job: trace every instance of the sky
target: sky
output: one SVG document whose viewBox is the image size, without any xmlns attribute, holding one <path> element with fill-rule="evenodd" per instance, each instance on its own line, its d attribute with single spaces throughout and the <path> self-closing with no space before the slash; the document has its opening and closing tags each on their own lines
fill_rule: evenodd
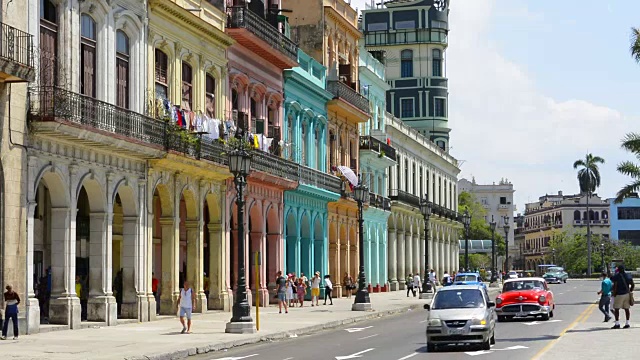
<svg viewBox="0 0 640 360">
<path fill-rule="evenodd" d="M 537 201 L 540 196 L 558 193 L 570 194 L 579 192 L 573 161 L 584 158 L 588 152 L 605 158 L 605 164 L 601 166 L 602 185 L 597 192 L 601 197 L 610 198 L 631 179 L 616 172 L 617 163 L 635 158 L 620 148 L 620 142 L 626 133 L 640 130 L 640 64 L 635 63 L 629 52 L 631 26 L 640 27 L 640 0 L 572 0 L 550 1 L 510 0 L 452 0 L 449 21 L 450 30 L 447 54 L 447 76 L 449 80 L 449 121 L 451 129 L 450 153 L 462 162 L 460 178 L 475 178 L 478 183 L 490 184 L 504 178 L 514 183 L 516 210 L 523 212 L 525 203 Z M 352 0 L 352 6 L 361 9 L 371 0 Z"/>
</svg>

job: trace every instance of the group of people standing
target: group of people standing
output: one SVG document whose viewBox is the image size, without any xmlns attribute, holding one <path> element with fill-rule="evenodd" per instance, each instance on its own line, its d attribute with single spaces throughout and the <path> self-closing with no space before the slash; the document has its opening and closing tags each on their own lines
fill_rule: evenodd
<svg viewBox="0 0 640 360">
<path fill-rule="evenodd" d="M 600 296 L 599 309 L 605 315 L 604 322 L 608 322 L 612 318 L 610 314 L 611 300 L 613 297 L 613 307 L 612 311 L 615 318 L 615 322 L 612 329 L 620 329 L 620 310 L 624 309 L 626 321 L 623 327 L 625 329 L 630 328 L 630 307 L 634 305 L 635 300 L 633 296 L 635 285 L 631 274 L 627 273 L 623 265 L 618 265 L 614 275 L 602 271 L 601 278 L 601 290 L 597 292 Z"/>
<path fill-rule="evenodd" d="M 320 290 L 322 285 L 324 289 L 324 305 L 326 305 L 328 299 L 330 305 L 333 305 L 332 299 L 333 285 L 330 275 L 326 275 L 322 279 L 319 271 L 316 271 L 313 277 L 309 279 L 302 272 L 298 278 L 295 273 L 290 273 L 284 276 L 281 270 L 276 273 L 276 282 L 275 297 L 278 301 L 279 313 L 282 313 L 283 306 L 286 314 L 288 309 L 296 306 L 303 307 L 307 290 L 310 289 L 311 293 L 311 306 L 319 306 Z M 348 285 L 348 293 L 350 298 L 350 292 L 352 288 L 353 281 L 349 275 L 345 273 L 345 279 L 349 279 Z"/>
<path fill-rule="evenodd" d="M 419 293 L 422 293 L 422 280 L 419 273 L 414 274 L 409 274 L 406 279 L 407 296 L 408 298 L 411 292 L 415 298 Z M 431 284 L 434 293 L 434 295 L 436 291 L 436 287 L 438 284 L 437 275 L 434 269 L 431 269 L 428 275 L 428 279 L 426 281 Z M 444 284 L 448 284 L 451 278 L 446 271 L 445 271 L 442 283 Z"/>
</svg>

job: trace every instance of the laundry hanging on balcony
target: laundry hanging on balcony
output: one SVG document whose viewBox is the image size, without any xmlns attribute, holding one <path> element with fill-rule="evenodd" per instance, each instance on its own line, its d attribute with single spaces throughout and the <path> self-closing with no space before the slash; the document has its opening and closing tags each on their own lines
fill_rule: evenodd
<svg viewBox="0 0 640 360">
<path fill-rule="evenodd" d="M 358 180 L 357 176 L 352 169 L 346 166 L 338 166 L 337 168 L 340 173 L 354 186 L 357 186 L 358 182 Z"/>
</svg>

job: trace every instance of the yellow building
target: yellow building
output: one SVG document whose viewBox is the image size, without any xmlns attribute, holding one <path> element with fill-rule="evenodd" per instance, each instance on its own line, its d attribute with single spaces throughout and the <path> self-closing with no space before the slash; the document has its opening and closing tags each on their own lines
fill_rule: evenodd
<svg viewBox="0 0 640 360">
<path fill-rule="evenodd" d="M 226 18 L 222 4 L 190 0 L 150 0 L 149 5 L 148 80 L 147 97 L 156 117 L 166 119 L 175 126 L 175 135 L 167 140 L 169 151 L 166 157 L 150 161 L 148 195 L 149 207 L 153 209 L 149 222 L 152 226 L 151 269 L 160 281 L 160 312 L 164 314 L 175 313 L 175 303 L 184 280 L 189 280 L 197 296 L 197 312 L 208 309 L 230 309 L 230 299 L 225 282 L 226 262 L 226 242 L 224 237 L 226 180 L 230 175 L 222 157 L 222 149 L 212 134 L 218 132 L 224 115 L 227 94 L 226 49 L 235 42 L 224 33 Z M 205 131 L 195 122 L 210 118 L 218 129 Z M 205 294 L 203 277 L 205 273 L 210 280 L 208 300 Z M 201 145 L 197 145 L 197 137 L 202 138 Z M 200 157 L 212 162 L 199 161 Z"/>
<path fill-rule="evenodd" d="M 363 35 L 357 28 L 358 13 L 345 0 L 284 0 L 281 7 L 292 10 L 294 14 L 305 14 L 305 16 L 291 17 L 290 22 L 293 33 L 299 35 L 301 49 L 328 68 L 327 89 L 334 97 L 327 103 L 329 138 L 327 153 L 329 169 L 339 174 L 338 167 L 343 166 L 352 170 L 357 175 L 359 171 L 359 124 L 367 122 L 370 116 L 369 100 L 360 94 L 359 83 L 359 53 L 358 42 Z M 345 181 L 342 197 L 336 202 L 329 203 L 329 272 L 336 286 L 334 292 L 337 297 L 342 296 L 342 280 L 346 272 L 355 279 L 359 273 L 357 205 L 349 189 L 349 183 Z"/>
</svg>

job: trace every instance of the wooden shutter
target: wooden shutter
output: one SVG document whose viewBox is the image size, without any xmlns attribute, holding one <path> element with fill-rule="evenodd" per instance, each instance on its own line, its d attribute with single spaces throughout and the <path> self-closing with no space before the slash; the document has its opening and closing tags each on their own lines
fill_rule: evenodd
<svg viewBox="0 0 640 360">
<path fill-rule="evenodd" d="M 206 75 L 206 87 L 205 91 L 206 95 L 206 101 L 205 105 L 206 107 L 205 112 L 207 116 L 214 118 L 215 116 L 215 84 L 215 79 L 210 75 Z"/>
<path fill-rule="evenodd" d="M 81 51 L 82 57 L 81 61 L 82 65 L 81 82 L 81 93 L 86 96 L 95 97 L 95 47 L 83 43 Z"/>
<path fill-rule="evenodd" d="M 57 27 L 56 25 L 46 21 L 41 21 L 40 32 L 40 48 L 41 52 L 40 57 L 40 82 L 42 86 L 52 86 L 56 84 L 56 68 L 57 46 Z"/>
<path fill-rule="evenodd" d="M 116 58 L 116 74 L 117 96 L 117 106 L 129 109 L 129 90 L 128 86 L 129 76 L 129 64 L 127 60 L 120 58 Z"/>
</svg>

